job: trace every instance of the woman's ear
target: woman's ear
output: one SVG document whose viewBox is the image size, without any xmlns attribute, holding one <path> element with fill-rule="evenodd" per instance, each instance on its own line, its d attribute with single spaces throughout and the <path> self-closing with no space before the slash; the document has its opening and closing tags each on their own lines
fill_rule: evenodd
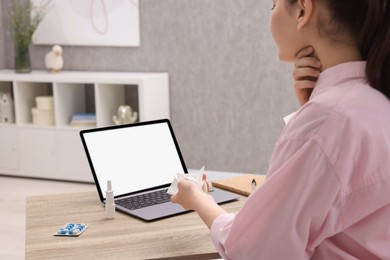
<svg viewBox="0 0 390 260">
<path fill-rule="evenodd" d="M 311 16 L 312 16 L 313 6 L 312 0 L 298 0 L 298 5 L 300 9 L 299 10 L 298 17 L 297 30 L 301 30 L 309 21 Z"/>
</svg>

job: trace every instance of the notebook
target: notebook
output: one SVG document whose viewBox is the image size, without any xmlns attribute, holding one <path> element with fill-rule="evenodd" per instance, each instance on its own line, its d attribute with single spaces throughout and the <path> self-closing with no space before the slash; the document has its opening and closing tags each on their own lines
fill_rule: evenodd
<svg viewBox="0 0 390 260">
<path fill-rule="evenodd" d="M 114 192 L 115 207 L 118 210 L 147 221 L 151 221 L 186 212 L 180 205 L 171 203 L 166 191 L 177 173 L 187 173 L 187 169 L 172 128 L 170 121 L 166 119 L 157 120 L 116 126 L 105 127 L 83 130 L 80 133 L 81 138 L 101 202 L 105 202 L 105 192 L 107 188 L 107 179 L 111 181 Z M 215 188 L 210 193 L 218 204 L 238 199 L 239 195 Z M 147 202 L 132 202 L 142 199 Z M 135 204 L 135 206 L 128 206 L 128 204 Z"/>
<path fill-rule="evenodd" d="M 248 196 L 253 192 L 252 187 L 252 180 L 254 179 L 256 182 L 257 187 L 260 187 L 263 183 L 265 179 L 265 175 L 249 174 L 243 174 L 243 175 L 231 177 L 229 178 L 217 180 L 212 181 L 212 183 L 213 187 L 217 187 L 226 190 L 230 191 L 246 196 Z"/>
</svg>

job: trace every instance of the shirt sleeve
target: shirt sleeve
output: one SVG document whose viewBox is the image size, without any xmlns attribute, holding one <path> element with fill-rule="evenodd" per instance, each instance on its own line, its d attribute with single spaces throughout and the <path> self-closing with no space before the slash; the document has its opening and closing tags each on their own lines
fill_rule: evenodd
<svg viewBox="0 0 390 260">
<path fill-rule="evenodd" d="M 230 214 L 224 214 L 215 219 L 211 228 L 211 236 L 214 243 L 221 256 L 225 259 L 309 259 L 316 247 L 325 237 L 330 235 L 340 228 L 338 219 L 340 211 L 334 206 L 338 198 L 339 182 L 330 163 L 315 140 L 308 141 L 287 141 L 277 144 L 270 165 L 266 180 L 247 200 L 244 206 L 236 215 Z"/>
</svg>

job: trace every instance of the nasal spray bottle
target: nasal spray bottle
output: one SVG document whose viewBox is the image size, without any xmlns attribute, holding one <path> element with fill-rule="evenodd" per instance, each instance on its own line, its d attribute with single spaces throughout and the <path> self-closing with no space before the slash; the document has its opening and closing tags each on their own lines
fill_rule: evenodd
<svg viewBox="0 0 390 260">
<path fill-rule="evenodd" d="M 105 213 L 106 219 L 114 219 L 115 217 L 115 209 L 114 196 L 112 188 L 111 182 L 109 179 L 107 182 L 106 198 L 105 209 Z"/>
</svg>

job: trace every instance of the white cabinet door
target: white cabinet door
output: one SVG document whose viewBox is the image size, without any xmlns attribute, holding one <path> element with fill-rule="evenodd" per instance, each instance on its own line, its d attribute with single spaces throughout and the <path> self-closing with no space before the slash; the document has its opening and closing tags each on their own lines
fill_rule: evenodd
<svg viewBox="0 0 390 260">
<path fill-rule="evenodd" d="M 57 130 L 57 149 L 58 171 L 60 179 L 70 180 L 81 181 L 93 182 L 93 178 L 83 147 L 78 131 L 70 130 Z"/>
<path fill-rule="evenodd" d="M 48 129 L 41 128 L 35 127 L 27 127 L 25 128 L 20 128 L 19 132 L 20 156 L 20 160 L 21 172 L 26 176 L 31 176 L 45 178 L 57 178 L 56 165 L 57 164 L 55 142 L 55 131 Z"/>
<path fill-rule="evenodd" d="M 0 129 L 0 169 L 4 169 L 8 170 L 10 169 L 14 170 L 18 169 L 19 165 L 17 143 L 17 128 L 14 126 L 1 126 Z"/>
</svg>

